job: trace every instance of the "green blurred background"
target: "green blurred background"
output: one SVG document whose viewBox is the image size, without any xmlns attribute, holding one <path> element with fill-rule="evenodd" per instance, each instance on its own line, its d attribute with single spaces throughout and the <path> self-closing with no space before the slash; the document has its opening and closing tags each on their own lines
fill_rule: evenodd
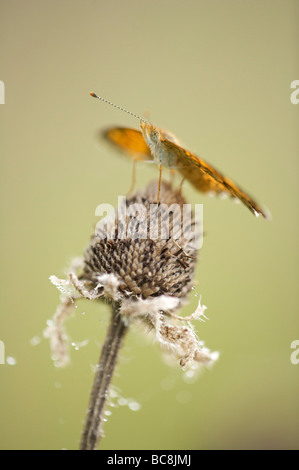
<svg viewBox="0 0 299 470">
<path fill-rule="evenodd" d="M 82 255 L 97 220 L 94 213 L 98 203 L 117 204 L 117 196 L 126 194 L 131 180 L 132 164 L 97 140 L 97 129 L 114 124 L 139 127 L 137 120 L 89 97 L 91 90 L 139 114 L 149 112 L 153 123 L 176 134 L 189 149 L 206 158 L 271 209 L 273 221 L 256 220 L 244 206 L 203 196 L 185 183 L 184 192 L 190 203 L 204 203 L 204 228 L 206 235 L 198 268 L 196 290 L 207 307 L 208 321 L 196 325 L 199 338 L 211 349 L 220 351 L 221 357 L 212 370 L 204 370 L 194 383 L 187 383 L 181 369 L 168 367 L 158 348 L 135 327 L 127 336 L 113 384 L 121 398 L 129 398 L 141 404 L 138 412 L 116 402 L 104 429 L 103 449 L 178 449 L 299 448 L 299 365 L 291 364 L 291 342 L 299 338 L 298 303 L 298 107 L 290 102 L 290 83 L 299 78 L 298 1 L 254 0 L 135 0 L 119 1 L 75 0 L 0 0 L 1 61 L 0 78 L 5 84 L 5 104 L 0 106 L 1 124 L 1 295 L 0 339 L 4 344 L 7 363 L 0 365 L 0 445 L 2 449 L 77 449 L 93 376 L 110 313 L 106 306 L 81 303 L 66 326 L 74 344 L 89 339 L 85 347 L 71 349 L 72 365 L 59 371 L 50 360 L 49 345 L 42 333 L 58 302 L 59 293 L 47 278 L 52 274 L 62 277 L 71 258 Z M 157 177 L 157 167 L 139 163 L 137 174 L 138 188 Z M 198 303 L 194 291 L 182 314 L 192 313 Z"/>
</svg>

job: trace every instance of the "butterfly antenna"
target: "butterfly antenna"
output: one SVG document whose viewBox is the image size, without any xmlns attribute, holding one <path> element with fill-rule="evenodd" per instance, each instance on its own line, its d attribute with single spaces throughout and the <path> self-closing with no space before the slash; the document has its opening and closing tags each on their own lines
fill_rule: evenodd
<svg viewBox="0 0 299 470">
<path fill-rule="evenodd" d="M 99 96 L 93 92 L 90 92 L 90 94 L 91 96 L 100 100 L 110 105 L 127 113 L 135 117 L 141 121 L 145 123 L 146 123 L 146 121 L 138 115 L 125 109 L 122 107 L 115 104 L 104 98 Z"/>
</svg>

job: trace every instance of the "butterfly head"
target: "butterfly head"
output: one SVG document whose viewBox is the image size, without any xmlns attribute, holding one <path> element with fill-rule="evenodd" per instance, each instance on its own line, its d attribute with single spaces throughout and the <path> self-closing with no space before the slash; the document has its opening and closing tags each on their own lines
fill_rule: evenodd
<svg viewBox="0 0 299 470">
<path fill-rule="evenodd" d="M 140 122 L 140 126 L 142 131 L 143 137 L 145 141 L 150 148 L 155 148 L 160 139 L 160 132 L 158 128 L 147 122 L 141 121 Z"/>
</svg>

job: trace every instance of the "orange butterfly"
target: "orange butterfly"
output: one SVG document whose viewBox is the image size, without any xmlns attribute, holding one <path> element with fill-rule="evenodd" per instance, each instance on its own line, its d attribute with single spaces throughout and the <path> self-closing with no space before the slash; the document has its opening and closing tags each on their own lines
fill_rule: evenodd
<svg viewBox="0 0 299 470">
<path fill-rule="evenodd" d="M 138 118 L 140 121 L 141 132 L 135 129 L 120 127 L 107 129 L 103 134 L 106 139 L 122 151 L 124 151 L 136 160 L 153 160 L 158 163 L 160 174 L 159 179 L 158 202 L 161 180 L 162 166 L 174 169 L 180 172 L 185 180 L 186 179 L 198 190 L 205 193 L 223 194 L 240 200 L 256 216 L 261 215 L 268 220 L 271 216 L 264 210 L 246 193 L 232 181 L 202 159 L 180 146 L 178 140 L 169 132 L 158 128 L 149 123 L 137 115 L 126 110 L 91 92 L 91 96 L 95 97 Z"/>
</svg>

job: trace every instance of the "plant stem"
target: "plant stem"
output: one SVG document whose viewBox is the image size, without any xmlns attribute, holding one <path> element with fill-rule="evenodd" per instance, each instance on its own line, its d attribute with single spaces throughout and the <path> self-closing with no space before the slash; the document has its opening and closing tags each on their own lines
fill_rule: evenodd
<svg viewBox="0 0 299 470">
<path fill-rule="evenodd" d="M 80 450 L 96 450 L 102 434 L 103 415 L 111 381 L 118 357 L 122 341 L 128 328 L 124 323 L 121 316 L 118 311 L 119 306 L 114 303 L 110 323 L 105 342 L 102 349 L 98 365 L 97 366 L 92 389 L 85 423 L 80 444 Z"/>
</svg>

